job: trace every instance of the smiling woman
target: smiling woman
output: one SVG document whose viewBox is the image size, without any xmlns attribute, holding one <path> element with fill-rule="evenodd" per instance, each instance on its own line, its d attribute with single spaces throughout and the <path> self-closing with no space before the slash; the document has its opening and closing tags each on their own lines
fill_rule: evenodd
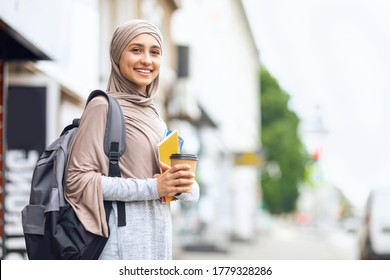
<svg viewBox="0 0 390 280">
<path fill-rule="evenodd" d="M 146 88 L 157 76 L 159 74 L 161 62 L 161 48 L 158 41 L 152 36 L 148 34 L 140 34 L 131 41 L 122 53 L 119 64 L 119 68 L 122 75 L 128 80 L 136 84 L 141 92 L 146 93 Z"/>
<path fill-rule="evenodd" d="M 163 137 L 167 127 L 154 104 L 153 100 L 158 88 L 162 48 L 162 35 L 154 25 L 142 20 L 132 20 L 118 27 L 114 33 L 111 43 L 110 53 L 111 57 L 111 71 L 107 89 L 108 93 L 118 101 L 123 112 L 126 130 L 125 149 L 119 160 L 120 177 L 109 177 L 109 163 L 103 147 L 108 105 L 105 99 L 97 97 L 90 102 L 83 116 L 69 156 L 68 167 L 66 196 L 86 229 L 94 234 L 109 237 L 100 259 L 172 259 L 172 224 L 169 204 L 163 202 L 161 197 L 172 196 L 184 201 L 197 201 L 199 197 L 199 189 L 189 165 L 179 164 L 170 167 L 159 162 L 158 153 L 158 144 Z M 112 208 L 107 224 L 104 206 L 104 201 L 112 201 Z"/>
</svg>

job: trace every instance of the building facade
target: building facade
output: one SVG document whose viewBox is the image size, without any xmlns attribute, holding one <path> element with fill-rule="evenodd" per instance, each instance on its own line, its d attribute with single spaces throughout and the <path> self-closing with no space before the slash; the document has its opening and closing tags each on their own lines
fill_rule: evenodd
<svg viewBox="0 0 390 280">
<path fill-rule="evenodd" d="M 198 135 L 199 142 L 189 146 L 190 151 L 200 154 L 199 171 L 198 175 L 201 185 L 201 201 L 185 212 L 184 221 L 180 223 L 182 232 L 187 233 L 180 239 L 184 248 L 198 250 L 226 250 L 232 240 L 250 240 L 255 236 L 257 210 L 260 200 L 259 172 L 260 130 L 259 72 L 260 66 L 258 53 L 242 2 L 234 0 L 195 1 L 183 0 L 181 7 L 173 15 L 172 35 L 175 42 L 187 52 L 188 61 L 183 74 L 178 77 L 169 110 L 170 115 L 175 117 L 175 125 L 188 134 Z M 237 160 L 244 155 L 255 160 Z"/>
<path fill-rule="evenodd" d="M 238 0 L 193 1 L 189 0 L 11 0 L 0 2 L 0 67 L 1 167 L 1 225 L 2 259 L 26 259 L 20 212 L 28 202 L 32 172 L 37 159 L 44 148 L 58 136 L 64 126 L 81 115 L 87 95 L 96 88 L 105 89 L 110 70 L 109 45 L 112 34 L 117 25 L 133 18 L 141 18 L 149 20 L 160 28 L 164 37 L 164 52 L 160 88 L 156 104 L 170 128 L 176 129 L 185 140 L 184 151 L 199 154 L 197 175 L 201 188 L 201 198 L 198 204 L 191 206 L 179 203 L 171 203 L 174 225 L 174 258 L 180 258 L 180 250 L 195 248 L 227 249 L 231 239 L 248 240 L 254 236 L 256 229 L 256 213 L 260 198 L 258 153 L 261 149 L 260 141 L 259 66 L 258 54 L 242 2 Z M 239 160 L 248 157 L 256 160 Z"/>
<path fill-rule="evenodd" d="M 85 103 L 85 99 L 91 91 L 97 88 L 105 90 L 110 69 L 109 46 L 112 34 L 117 25 L 133 18 L 145 18 L 157 25 L 162 31 L 165 38 L 170 42 L 170 18 L 177 5 L 174 0 L 72 0 L 68 1 L 34 0 L 0 1 L 0 18 L 1 40 L 0 44 L 1 88 L 1 178 L 2 209 L 1 235 L 2 249 L 1 256 L 5 259 L 26 259 L 20 212 L 28 202 L 32 172 L 37 159 L 44 148 L 58 136 L 64 126 L 81 115 Z M 165 48 L 163 67 L 170 74 L 162 77 L 160 93 L 157 103 L 162 107 L 175 71 L 170 58 L 174 56 L 175 48 L 168 44 Z"/>
</svg>

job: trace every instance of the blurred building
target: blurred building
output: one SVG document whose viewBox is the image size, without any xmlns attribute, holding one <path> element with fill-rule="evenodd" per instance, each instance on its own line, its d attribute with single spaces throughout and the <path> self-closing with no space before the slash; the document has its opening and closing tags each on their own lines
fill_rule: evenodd
<svg viewBox="0 0 390 280">
<path fill-rule="evenodd" d="M 260 199 L 258 173 L 260 162 L 259 154 L 260 144 L 259 58 L 242 1 L 231 0 L 197 1 L 183 0 L 179 9 L 175 11 L 173 18 L 172 33 L 173 39 L 179 46 L 179 73 L 168 109 L 169 115 L 175 119 L 171 122 L 185 135 L 198 135 L 199 141 L 198 145 L 188 144 L 185 148 L 200 155 L 198 177 L 201 181 L 201 197 L 199 203 L 180 212 L 183 216 L 183 221 L 178 222 L 182 236 L 181 241 L 184 248 L 188 250 L 227 250 L 231 240 L 251 240 L 255 234 L 257 209 Z"/>
<path fill-rule="evenodd" d="M 117 25 L 133 18 L 144 18 L 157 25 L 164 34 L 164 52 L 160 88 L 156 103 L 170 127 L 177 130 L 185 140 L 184 151 L 200 154 L 198 176 L 201 186 L 201 199 L 195 207 L 172 202 L 175 228 L 175 251 L 185 247 L 201 247 L 205 244 L 215 244 L 224 249 L 232 238 L 249 240 L 255 232 L 256 211 L 259 198 L 258 174 L 260 145 L 258 55 L 242 3 L 238 0 L 193 1 L 183 0 L 10 0 L 0 2 L 0 71 L 1 165 L 1 213 L 2 259 L 26 258 L 20 211 L 28 202 L 32 172 L 38 157 L 46 146 L 58 136 L 64 126 L 81 115 L 87 95 L 96 88 L 105 89 L 110 70 L 109 47 L 112 34 Z"/>
<path fill-rule="evenodd" d="M 21 224 L 20 211 L 28 202 L 32 172 L 37 158 L 46 146 L 59 135 L 63 127 L 81 114 L 85 103 L 85 99 L 92 90 L 97 88 L 105 89 L 110 69 L 109 46 L 112 34 L 117 25 L 133 18 L 145 18 L 157 25 L 163 33 L 166 43 L 164 54 L 163 76 L 157 105 L 162 106 L 173 81 L 175 70 L 173 64 L 176 49 L 171 45 L 170 34 L 170 18 L 177 5 L 174 0 L 117 0 L 113 1 L 103 0 L 71 0 L 67 1 L 35 0 L 11 0 L 0 2 L 0 32 L 1 100 L 2 148 L 1 153 L 2 221 L 1 225 L 2 237 L 2 258 L 25 258 L 25 248 Z"/>
</svg>

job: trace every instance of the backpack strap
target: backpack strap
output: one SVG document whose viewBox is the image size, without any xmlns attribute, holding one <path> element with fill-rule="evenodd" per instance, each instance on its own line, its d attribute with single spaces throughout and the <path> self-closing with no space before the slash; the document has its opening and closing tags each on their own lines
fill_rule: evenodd
<svg viewBox="0 0 390 280">
<path fill-rule="evenodd" d="M 80 118 L 76 118 L 75 120 L 74 118 L 72 124 L 70 124 L 64 128 L 60 135 L 60 137 L 62 136 L 68 131 L 74 128 L 79 127 L 80 122 Z"/>
<path fill-rule="evenodd" d="M 104 151 L 109 159 L 109 177 L 121 177 L 119 165 L 119 158 L 124 154 L 125 148 L 125 123 L 123 113 L 119 104 L 117 100 L 103 91 L 99 90 L 94 90 L 89 96 L 87 100 L 86 106 L 92 99 L 98 96 L 104 96 L 108 101 L 108 109 L 107 118 L 104 141 Z M 118 215 L 118 226 L 125 226 L 126 224 L 125 203 L 122 201 L 117 201 Z"/>
</svg>

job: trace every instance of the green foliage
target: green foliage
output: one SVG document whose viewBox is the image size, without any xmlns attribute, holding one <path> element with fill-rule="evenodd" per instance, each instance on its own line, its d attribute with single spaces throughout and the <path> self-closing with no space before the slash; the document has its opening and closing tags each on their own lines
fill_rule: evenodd
<svg viewBox="0 0 390 280">
<path fill-rule="evenodd" d="M 278 164 L 280 171 L 279 176 L 270 176 L 267 172 L 263 172 L 262 177 L 262 184 L 263 201 L 266 207 L 271 213 L 276 214 L 290 213 L 295 210 L 298 193 L 298 187 L 300 183 L 304 178 L 304 168 L 308 158 L 307 152 L 304 149 L 298 133 L 299 123 L 299 119 L 295 112 L 291 111 L 288 105 L 289 97 L 280 87 L 277 82 L 266 70 L 262 70 L 260 74 L 261 88 L 261 136 L 262 146 L 268 163 L 272 162 Z"/>
</svg>

